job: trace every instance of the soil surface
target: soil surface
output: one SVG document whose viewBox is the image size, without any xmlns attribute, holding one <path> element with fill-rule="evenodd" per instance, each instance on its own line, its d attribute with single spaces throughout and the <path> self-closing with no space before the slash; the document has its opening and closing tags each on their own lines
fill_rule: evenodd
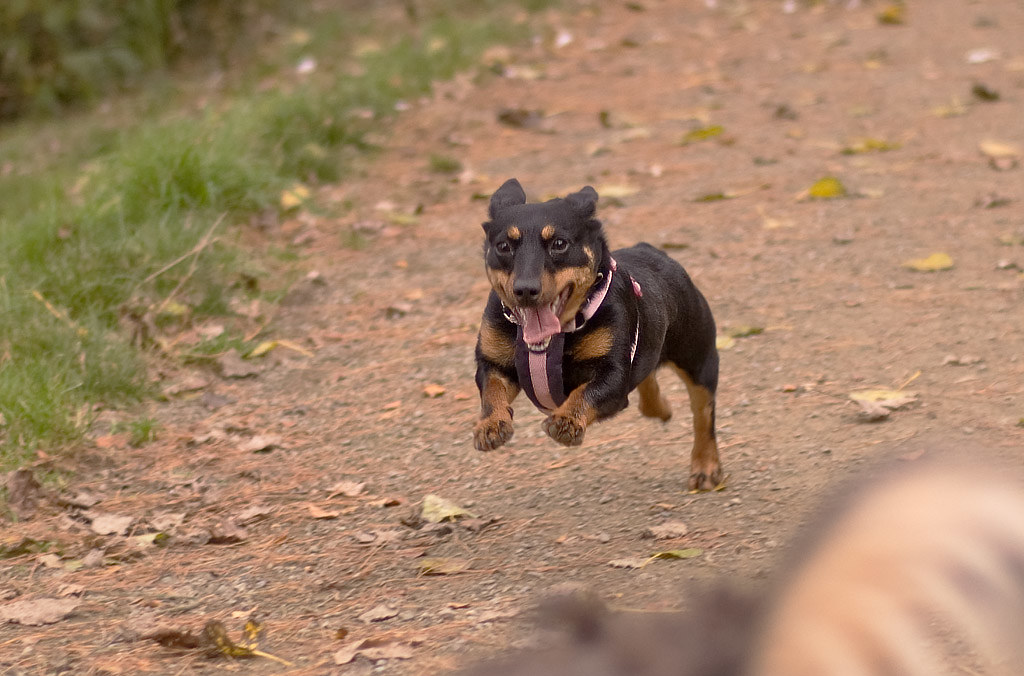
<svg viewBox="0 0 1024 676">
<path fill-rule="evenodd" d="M 265 330 L 285 342 L 249 363 L 260 371 L 243 379 L 210 372 L 169 374 L 165 386 L 182 390 L 152 412 L 162 423 L 157 441 L 132 449 L 119 429 L 97 431 L 96 444 L 75 458 L 73 484 L 43 504 L 34 518 L 4 526 L 4 547 L 21 540 L 28 553 L 3 559 L 0 604 L 54 597 L 78 601 L 71 614 L 49 625 L 0 625 L 0 673 L 443 674 L 534 640 L 530 608 L 547 593 L 573 583 L 597 590 L 614 608 L 655 610 L 686 609 L 693 590 L 723 576 L 757 587 L 835 486 L 882 461 L 914 462 L 943 448 L 1018 456 L 1024 440 L 1024 211 L 1024 6 L 1016 0 L 907 2 L 902 24 L 878 19 L 889 5 L 862 3 L 641 1 L 551 13 L 533 48 L 490 57 L 503 61 L 503 74 L 442 84 L 432 100 L 413 102 L 381 140 L 384 151 L 349 181 L 325 189 L 324 198 L 353 205 L 345 218 L 283 223 L 284 236 L 298 236 L 318 276 L 298 282 Z M 693 495 L 685 490 L 692 437 L 685 387 L 670 371 L 659 379 L 677 414 L 668 424 L 642 417 L 632 408 L 589 430 L 583 447 L 562 448 L 541 432 L 542 417 L 523 396 L 516 401 L 516 437 L 489 455 L 473 450 L 470 431 L 478 414 L 472 347 L 488 288 L 480 256 L 487 195 L 514 175 L 536 201 L 594 184 L 602 197 L 597 210 L 614 248 L 648 240 L 682 262 L 710 302 L 722 335 L 749 334 L 723 341 L 717 432 L 727 477 L 723 490 Z M 232 659 L 181 646 L 215 619 L 237 640 L 251 615 L 267 627 L 260 648 L 295 665 L 291 669 L 269 658 Z M 882 420 L 867 423 L 848 394 L 868 388 L 901 389 L 917 397 Z M 419 514 L 426 495 L 442 496 L 472 513 L 451 524 L 424 525 Z M 697 557 L 620 569 L 608 563 L 686 547 L 703 550 Z M 953 257 L 951 269 L 919 273 L 903 263 L 941 252 Z M 836 199 L 814 199 L 810 187 L 831 175 L 847 192 Z M 666 522 L 684 522 L 685 536 L 644 540 L 643 531 Z M 458 159 L 463 171 L 446 174 L 440 157 Z M 128 515 L 130 523 L 107 525 L 101 514 Z"/>
</svg>

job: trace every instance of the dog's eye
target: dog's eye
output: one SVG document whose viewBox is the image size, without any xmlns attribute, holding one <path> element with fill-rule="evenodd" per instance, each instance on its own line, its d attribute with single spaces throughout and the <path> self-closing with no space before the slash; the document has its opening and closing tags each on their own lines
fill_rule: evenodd
<svg viewBox="0 0 1024 676">
<path fill-rule="evenodd" d="M 495 249 L 501 254 L 507 254 L 511 252 L 511 245 L 506 241 L 500 241 L 495 245 Z"/>
<path fill-rule="evenodd" d="M 562 238 L 556 238 L 551 242 L 550 249 L 552 253 L 563 253 L 567 251 L 569 247 L 569 242 Z"/>
</svg>

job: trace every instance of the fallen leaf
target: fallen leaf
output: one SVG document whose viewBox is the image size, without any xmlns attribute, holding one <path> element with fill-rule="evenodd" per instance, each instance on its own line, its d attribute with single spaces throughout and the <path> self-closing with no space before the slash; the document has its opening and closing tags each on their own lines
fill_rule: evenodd
<svg viewBox="0 0 1024 676">
<path fill-rule="evenodd" d="M 462 516 L 476 517 L 479 516 L 442 497 L 432 494 L 427 494 L 424 499 L 421 514 L 422 518 L 431 523 L 438 523 L 448 520 L 453 521 Z"/>
<path fill-rule="evenodd" d="M 861 154 L 872 152 L 884 152 L 902 148 L 900 143 L 886 141 L 882 139 L 872 138 L 864 138 L 850 144 L 842 149 L 841 153 L 846 155 Z"/>
<path fill-rule="evenodd" d="M 312 517 L 312 518 L 320 520 L 329 520 L 338 518 L 340 512 L 325 510 L 312 503 L 307 503 L 306 507 Z"/>
<path fill-rule="evenodd" d="M 256 504 L 248 507 L 240 512 L 235 518 L 235 522 L 242 526 L 250 525 L 266 518 L 272 511 L 270 507 L 264 504 Z"/>
<path fill-rule="evenodd" d="M 537 110 L 530 110 L 523 108 L 504 108 L 499 111 L 497 115 L 498 121 L 507 126 L 520 129 L 525 128 L 534 128 L 540 126 L 544 118 L 543 111 Z"/>
<path fill-rule="evenodd" d="M 710 125 L 694 129 L 686 133 L 680 140 L 680 145 L 687 145 L 721 136 L 724 132 L 724 127 L 720 125 Z"/>
<path fill-rule="evenodd" d="M 366 486 L 366 482 L 361 482 L 346 480 L 337 483 L 329 489 L 328 499 L 341 495 L 345 497 L 356 497 L 362 493 Z"/>
<path fill-rule="evenodd" d="M 0 621 L 30 626 L 35 626 L 55 623 L 69 616 L 81 603 L 80 599 L 68 598 L 57 598 L 41 597 L 43 598 L 27 599 L 0 605 Z"/>
<path fill-rule="evenodd" d="M 631 196 L 639 192 L 639 188 L 624 184 L 605 184 L 598 187 L 597 191 L 602 198 L 615 199 L 619 199 Z"/>
<path fill-rule="evenodd" d="M 972 94 L 980 101 L 989 102 L 999 101 L 1001 97 L 999 92 L 982 83 L 975 83 L 971 89 Z"/>
<path fill-rule="evenodd" d="M 281 435 L 256 435 L 246 442 L 240 445 L 239 450 L 243 452 L 254 453 L 269 451 L 279 446 L 282 440 Z"/>
<path fill-rule="evenodd" d="M 250 359 L 261 356 L 269 352 L 278 346 L 278 341 L 274 340 L 268 340 L 261 343 L 251 350 L 245 357 Z"/>
<path fill-rule="evenodd" d="M 974 365 L 982 362 L 982 358 L 977 356 L 970 355 L 966 355 L 959 357 L 955 355 L 947 355 L 942 362 L 943 365 L 954 365 L 961 366 Z"/>
<path fill-rule="evenodd" d="M 807 196 L 813 199 L 830 199 L 842 197 L 847 194 L 846 188 L 838 178 L 830 176 L 822 178 L 817 181 L 807 190 Z"/>
<path fill-rule="evenodd" d="M 736 340 L 732 336 L 724 335 L 717 335 L 716 338 L 716 348 L 720 350 L 726 350 L 730 349 L 735 346 Z"/>
<path fill-rule="evenodd" d="M 286 666 L 294 666 L 292 663 L 270 654 L 257 649 L 255 645 L 235 642 L 229 637 L 226 629 L 220 621 L 209 621 L 204 627 L 201 637 L 202 643 L 214 654 L 221 654 L 232 658 L 249 657 L 260 657 L 267 658 Z M 245 634 L 247 640 L 255 640 L 261 628 L 258 624 L 247 622 Z"/>
<path fill-rule="evenodd" d="M 358 618 L 361 622 L 368 623 L 379 622 L 393 618 L 398 615 L 398 611 L 394 608 L 385 604 L 381 604 L 361 614 Z"/>
<path fill-rule="evenodd" d="M 50 553 L 51 554 L 44 554 L 37 557 L 37 561 L 47 568 L 63 568 L 63 564 L 59 555 Z"/>
<path fill-rule="evenodd" d="M 642 537 L 657 539 L 669 539 L 683 537 L 687 535 L 689 531 L 688 527 L 685 523 L 677 521 L 670 521 L 659 525 L 648 528 L 642 533 Z"/>
<path fill-rule="evenodd" d="M 694 558 L 703 554 L 703 550 L 699 548 L 688 548 L 684 549 L 680 549 L 663 551 L 652 554 L 650 558 L 653 559 L 660 559 L 673 560 Z"/>
<path fill-rule="evenodd" d="M 732 338 L 739 338 L 762 334 L 765 328 L 757 326 L 739 325 L 734 327 L 730 327 L 727 332 L 727 335 Z"/>
<path fill-rule="evenodd" d="M 234 544 L 244 541 L 248 536 L 247 530 L 230 520 L 221 523 L 210 528 L 206 540 L 206 544 Z"/>
<path fill-rule="evenodd" d="M 990 47 L 980 47 L 969 50 L 965 56 L 965 61 L 969 64 L 975 65 L 997 60 L 1000 58 L 1000 53 L 996 48 Z"/>
<path fill-rule="evenodd" d="M 29 537 L 13 536 L 9 536 L 0 534 L 0 559 L 6 559 L 13 558 L 27 554 L 38 552 L 44 552 L 51 545 L 47 541 L 37 540 Z"/>
<path fill-rule="evenodd" d="M 133 516 L 102 513 L 88 513 L 85 515 L 91 519 L 90 528 L 93 532 L 102 535 L 125 535 L 135 520 Z"/>
<path fill-rule="evenodd" d="M 389 638 L 377 639 L 372 638 L 354 641 L 335 652 L 333 658 L 336 665 L 343 665 L 352 662 L 359 654 L 370 660 L 393 659 L 411 659 L 414 654 L 414 643 L 410 641 L 398 641 Z"/>
<path fill-rule="evenodd" d="M 166 543 L 169 537 L 166 533 L 160 532 L 153 532 L 135 536 L 133 539 L 137 546 L 144 549 L 149 547 L 158 546 Z"/>
<path fill-rule="evenodd" d="M 22 468 L 9 472 L 6 483 L 7 491 L 6 502 L 11 511 L 21 520 L 30 519 L 36 512 L 42 493 L 41 487 L 31 470 Z"/>
<path fill-rule="evenodd" d="M 424 396 L 431 398 L 435 398 L 439 397 L 444 394 L 446 390 L 443 386 L 436 384 L 427 384 L 423 389 Z"/>
<path fill-rule="evenodd" d="M 860 408 L 859 412 L 862 419 L 871 422 L 887 419 L 892 411 L 897 410 L 917 400 L 917 393 L 908 391 L 881 389 L 863 390 L 851 392 L 849 396 Z"/>
<path fill-rule="evenodd" d="M 287 189 L 282 191 L 280 197 L 280 205 L 285 212 L 299 206 L 310 197 L 310 192 L 308 188 L 301 184 L 297 183 Z"/>
<path fill-rule="evenodd" d="M 430 557 L 419 560 L 418 571 L 420 575 L 434 576 L 455 574 L 469 570 L 470 564 L 468 560 L 456 558 Z"/>
<path fill-rule="evenodd" d="M 937 106 L 932 109 L 932 114 L 941 118 L 951 118 L 965 115 L 969 109 L 966 103 L 955 96 L 949 103 Z"/>
<path fill-rule="evenodd" d="M 1020 147 L 1014 144 L 992 140 L 985 140 L 979 143 L 979 150 L 985 155 L 990 158 L 1013 157 L 1019 157 L 1021 153 Z"/>
<path fill-rule="evenodd" d="M 162 513 L 154 516 L 148 519 L 149 524 L 158 531 L 167 531 L 175 529 L 183 523 L 185 518 L 185 513 Z"/>
<path fill-rule="evenodd" d="M 903 262 L 902 267 L 915 271 L 924 272 L 931 272 L 951 269 L 954 265 L 952 257 L 944 252 L 936 252 L 924 258 L 912 259 Z"/>
<path fill-rule="evenodd" d="M 901 2 L 896 2 L 884 7 L 876 16 L 878 23 L 884 25 L 901 25 L 905 23 L 905 5 Z"/>
</svg>

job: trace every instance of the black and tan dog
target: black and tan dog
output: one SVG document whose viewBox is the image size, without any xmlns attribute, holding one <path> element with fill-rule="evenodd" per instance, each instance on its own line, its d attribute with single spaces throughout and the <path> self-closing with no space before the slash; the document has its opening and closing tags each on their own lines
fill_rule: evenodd
<svg viewBox="0 0 1024 676">
<path fill-rule="evenodd" d="M 611 417 L 627 406 L 629 392 L 638 389 L 641 414 L 667 421 L 672 413 L 658 386 L 654 371 L 666 363 L 686 382 L 695 424 L 689 488 L 712 490 L 722 479 L 715 435 L 715 399 L 719 362 L 715 341 L 716 329 L 708 304 L 679 264 L 647 243 L 610 252 L 595 212 L 598 194 L 589 186 L 565 197 L 528 205 L 521 184 L 511 178 L 491 197 L 484 250 L 487 274 L 492 286 L 476 346 L 477 382 L 481 395 L 481 416 L 473 431 L 476 449 L 490 451 L 509 441 L 513 433 L 511 403 L 521 389 L 548 417 L 543 426 L 548 435 L 564 445 L 580 445 L 589 424 Z"/>
</svg>

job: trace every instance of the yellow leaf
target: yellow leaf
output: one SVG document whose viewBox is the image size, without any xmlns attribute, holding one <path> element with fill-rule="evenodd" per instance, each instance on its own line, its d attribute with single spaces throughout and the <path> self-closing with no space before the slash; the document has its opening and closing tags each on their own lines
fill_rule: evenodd
<svg viewBox="0 0 1024 676">
<path fill-rule="evenodd" d="M 686 133 L 679 142 L 683 145 L 687 145 L 692 143 L 706 140 L 720 136 L 724 133 L 724 128 L 720 125 L 711 125 L 695 129 Z"/>
<path fill-rule="evenodd" d="M 846 196 L 846 190 L 840 179 L 830 176 L 818 180 L 808 189 L 808 196 L 815 199 L 830 199 Z"/>
<path fill-rule="evenodd" d="M 849 397 L 855 401 L 870 401 L 874 402 L 889 401 L 893 401 L 905 399 L 913 400 L 917 396 L 915 392 L 898 390 L 884 389 L 869 389 L 850 392 Z"/>
<path fill-rule="evenodd" d="M 1001 142 L 992 140 L 984 140 L 979 145 L 980 151 L 985 155 L 991 158 L 1019 157 L 1021 153 L 1020 148 L 1014 144 Z"/>
<path fill-rule="evenodd" d="M 726 350 L 730 349 L 735 346 L 736 341 L 734 337 L 727 335 L 718 335 L 716 338 L 716 348 L 720 350 Z"/>
<path fill-rule="evenodd" d="M 469 563 L 466 559 L 433 557 L 429 557 L 421 560 L 418 567 L 420 575 L 448 575 L 463 572 L 469 568 Z"/>
<path fill-rule="evenodd" d="M 309 350 L 304 348 L 290 340 L 281 339 L 276 341 L 278 346 L 297 352 L 308 357 L 312 357 L 315 355 Z"/>
<path fill-rule="evenodd" d="M 637 193 L 639 189 L 633 186 L 622 184 L 610 184 L 600 186 L 597 191 L 601 197 L 610 198 L 622 198 L 630 196 Z"/>
<path fill-rule="evenodd" d="M 926 272 L 930 272 L 951 269 L 954 265 L 953 259 L 948 254 L 941 252 L 936 252 L 925 258 L 911 259 L 903 262 L 902 267 L 915 271 Z"/>
<path fill-rule="evenodd" d="M 282 192 L 280 198 L 280 205 L 285 210 L 289 210 L 298 207 L 309 198 L 310 192 L 308 188 L 301 184 L 297 183 Z"/>
<path fill-rule="evenodd" d="M 669 550 L 655 553 L 651 555 L 650 559 L 683 559 L 694 558 L 702 554 L 703 550 L 699 548 L 685 548 L 687 549 Z"/>
<path fill-rule="evenodd" d="M 423 519 L 431 523 L 438 523 L 448 520 L 453 521 L 462 516 L 473 517 L 477 516 L 461 507 L 453 502 L 439 496 L 433 494 L 429 494 L 424 497 L 421 515 Z"/>
<path fill-rule="evenodd" d="M 268 340 L 270 341 L 265 341 L 256 346 L 253 350 L 248 353 L 247 358 L 252 358 L 259 357 L 269 352 L 278 346 L 278 341 L 274 340 Z"/>
<path fill-rule="evenodd" d="M 841 153 L 847 155 L 873 152 L 884 152 L 901 148 L 901 144 L 880 139 L 874 138 L 864 138 L 854 142 L 842 149 Z"/>
<path fill-rule="evenodd" d="M 905 7 L 901 1 L 890 5 L 882 9 L 877 15 L 877 19 L 880 24 L 887 25 L 902 25 L 905 21 Z"/>
</svg>

